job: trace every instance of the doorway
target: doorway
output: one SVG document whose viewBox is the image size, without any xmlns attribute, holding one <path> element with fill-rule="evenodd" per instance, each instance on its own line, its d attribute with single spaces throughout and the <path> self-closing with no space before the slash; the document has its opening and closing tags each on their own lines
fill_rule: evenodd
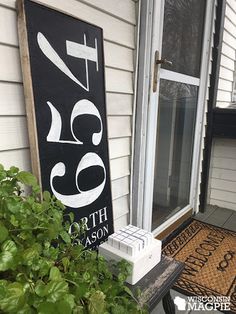
<svg viewBox="0 0 236 314">
<path fill-rule="evenodd" d="M 209 47 L 207 40 L 209 41 L 212 9 L 212 1 L 211 6 L 204 0 L 165 0 L 154 2 L 155 7 L 153 18 L 152 54 L 154 61 L 152 72 L 152 79 L 149 103 L 147 130 L 146 155 L 144 199 L 143 227 L 157 233 L 193 207 L 196 190 L 197 165 L 199 161 L 200 138 L 203 115 L 203 102 L 205 98 L 207 71 L 206 67 L 207 63 L 206 52 Z"/>
</svg>

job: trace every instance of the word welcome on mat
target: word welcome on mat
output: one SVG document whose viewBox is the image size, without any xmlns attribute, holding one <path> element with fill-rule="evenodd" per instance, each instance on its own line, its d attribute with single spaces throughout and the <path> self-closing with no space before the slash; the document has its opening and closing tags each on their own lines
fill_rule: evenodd
<svg viewBox="0 0 236 314">
<path fill-rule="evenodd" d="M 192 220 L 186 227 L 179 231 L 179 233 L 165 244 L 163 251 L 165 255 L 175 258 L 177 260 L 185 263 L 185 268 L 175 285 L 176 289 L 188 295 L 205 296 L 225 296 L 230 297 L 231 303 L 231 312 L 236 314 L 236 233 L 228 230 L 195 220 Z"/>
</svg>

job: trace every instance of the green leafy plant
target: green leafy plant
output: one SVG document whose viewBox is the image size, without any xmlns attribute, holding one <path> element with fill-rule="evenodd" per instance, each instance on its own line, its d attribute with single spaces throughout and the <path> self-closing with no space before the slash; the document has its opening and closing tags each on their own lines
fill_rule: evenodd
<svg viewBox="0 0 236 314">
<path fill-rule="evenodd" d="M 64 205 L 48 192 L 43 192 L 43 199 L 41 199 L 40 189 L 34 176 L 30 173 L 22 171 L 15 167 L 6 170 L 0 164 L 0 313 L 15 313 L 24 314 L 28 313 L 53 314 L 87 313 L 92 314 L 99 314 L 112 313 L 116 314 L 129 313 L 147 313 L 139 305 L 133 294 L 127 287 L 124 282 L 129 272 L 129 265 L 123 260 L 115 266 L 118 274 L 115 278 L 110 271 L 107 262 L 94 251 L 87 250 L 77 241 L 81 230 L 75 230 L 70 236 L 68 232 L 69 226 L 73 221 L 73 215 L 69 213 L 67 223 L 64 217 Z M 30 188 L 27 194 L 23 192 L 25 186 Z"/>
</svg>

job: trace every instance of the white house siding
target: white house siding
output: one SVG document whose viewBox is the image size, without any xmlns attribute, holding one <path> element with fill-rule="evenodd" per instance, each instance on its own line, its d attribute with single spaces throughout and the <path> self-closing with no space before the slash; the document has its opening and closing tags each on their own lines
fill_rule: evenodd
<svg viewBox="0 0 236 314">
<path fill-rule="evenodd" d="M 39 0 L 38 2 L 74 16 L 103 28 L 104 34 L 105 66 L 108 124 L 110 160 L 115 227 L 117 228 L 127 224 L 129 217 L 129 190 L 131 143 L 131 129 L 133 98 L 133 84 L 135 37 L 135 26 L 136 22 L 135 11 L 135 2 L 131 0 L 61 0 Z M 16 165 L 25 170 L 31 170 L 27 126 L 21 73 L 17 31 L 17 18 L 15 8 L 15 0 L 0 0 L 0 162 L 6 167 Z"/>
<path fill-rule="evenodd" d="M 215 139 L 212 152 L 211 177 L 209 187 L 209 194 L 210 204 L 219 206 L 225 208 L 236 210 L 236 140 L 226 139 Z"/>
<path fill-rule="evenodd" d="M 224 139 L 216 138 L 213 142 L 208 193 L 208 200 L 209 204 L 231 209 L 236 210 L 236 140 L 232 139 Z M 226 108 L 230 105 L 232 92 L 233 80 L 234 64 L 236 56 L 236 0 L 227 0 L 226 5 L 225 19 L 224 23 L 223 40 L 221 56 L 220 71 L 216 106 L 222 108 Z"/>
<path fill-rule="evenodd" d="M 235 60 L 236 44 L 236 0 L 226 0 L 226 7 L 224 24 L 223 39 L 221 56 L 220 67 L 219 81 L 218 85 L 217 100 L 216 106 L 222 108 L 226 108 L 231 104 L 232 90 L 233 84 L 234 64 Z"/>
</svg>

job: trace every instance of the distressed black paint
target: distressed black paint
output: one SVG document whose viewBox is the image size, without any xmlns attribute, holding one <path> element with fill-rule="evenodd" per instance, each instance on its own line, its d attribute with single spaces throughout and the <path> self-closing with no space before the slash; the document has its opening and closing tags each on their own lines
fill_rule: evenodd
<svg viewBox="0 0 236 314">
<path fill-rule="evenodd" d="M 50 180 L 51 171 L 56 164 L 63 163 L 66 168 L 65 174 L 54 178 L 52 182 L 55 189 L 58 193 L 65 195 L 80 194 L 81 191 L 86 191 L 96 188 L 105 180 L 104 188 L 98 198 L 86 206 L 74 207 L 67 206 L 66 212 L 73 211 L 77 222 L 83 217 L 89 228 L 84 244 L 88 247 L 95 247 L 113 232 L 113 222 L 109 164 L 106 115 L 104 70 L 103 41 L 102 29 L 72 17 L 27 0 L 24 3 L 25 10 L 33 93 L 34 97 L 34 105 L 38 142 L 42 189 L 52 191 Z M 86 46 L 96 49 L 97 62 L 87 60 L 87 65 L 89 84 L 89 91 L 82 86 L 88 87 L 86 81 L 86 62 L 84 58 L 80 58 L 69 55 L 66 49 L 66 40 L 83 45 L 86 39 Z M 82 100 L 90 101 L 96 107 L 101 117 L 103 129 L 102 136 L 99 145 L 93 145 L 92 134 L 101 132 L 101 122 L 94 114 L 80 114 L 74 119 L 71 130 L 71 117 L 75 104 Z M 46 56 L 39 42 L 40 37 L 46 40 L 73 75 L 81 84 L 77 83 L 66 74 Z M 52 124 L 52 114 L 48 103 L 52 104 L 60 114 L 62 127 L 59 141 L 46 140 Z M 95 165 L 82 170 L 76 177 L 76 171 L 81 160 L 88 153 L 92 153 L 103 161 L 105 172 L 101 166 Z M 76 143 L 76 139 L 80 140 L 83 144 Z M 94 236 L 98 234 L 99 238 Z"/>
</svg>

